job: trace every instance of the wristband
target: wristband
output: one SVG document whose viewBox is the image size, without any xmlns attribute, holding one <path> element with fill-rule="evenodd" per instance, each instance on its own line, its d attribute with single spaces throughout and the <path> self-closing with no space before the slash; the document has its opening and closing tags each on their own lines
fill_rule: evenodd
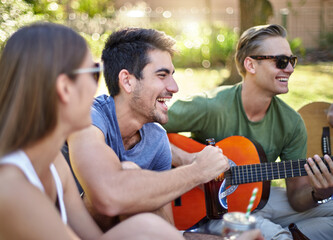
<svg viewBox="0 0 333 240">
<path fill-rule="evenodd" d="M 329 202 L 331 199 L 331 197 L 324 199 L 320 199 L 316 198 L 314 194 L 314 190 L 312 190 L 311 195 L 312 195 L 312 199 L 318 204 L 323 204 Z"/>
</svg>

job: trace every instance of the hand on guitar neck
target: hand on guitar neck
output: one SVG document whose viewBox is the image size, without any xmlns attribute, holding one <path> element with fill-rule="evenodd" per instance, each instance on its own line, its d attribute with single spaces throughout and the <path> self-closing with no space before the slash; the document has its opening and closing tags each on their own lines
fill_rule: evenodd
<svg viewBox="0 0 333 240">
<path fill-rule="evenodd" d="M 307 164 L 304 165 L 304 167 L 310 180 L 311 185 L 313 189 L 313 198 L 320 200 L 326 199 L 333 195 L 333 162 L 331 158 L 327 155 L 324 156 L 324 160 L 317 155 L 316 154 L 313 159 L 308 157 Z"/>
</svg>

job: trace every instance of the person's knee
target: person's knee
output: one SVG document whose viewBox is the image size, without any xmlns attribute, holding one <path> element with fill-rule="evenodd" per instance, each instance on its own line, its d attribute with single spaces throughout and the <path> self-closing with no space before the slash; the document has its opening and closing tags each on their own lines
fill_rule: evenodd
<svg viewBox="0 0 333 240">
<path fill-rule="evenodd" d="M 129 219 L 135 224 L 136 228 L 140 229 L 144 229 L 149 236 L 155 236 L 161 239 L 183 239 L 182 235 L 180 233 L 177 229 L 162 218 L 159 216 L 155 214 L 151 213 L 141 213 L 139 214 L 134 216 Z"/>
<path fill-rule="evenodd" d="M 157 227 L 164 226 L 164 225 L 168 227 L 169 224 L 159 216 L 155 214 L 151 213 L 141 213 L 132 217 L 132 220 L 137 222 L 141 226 L 149 226 L 152 228 Z"/>
</svg>

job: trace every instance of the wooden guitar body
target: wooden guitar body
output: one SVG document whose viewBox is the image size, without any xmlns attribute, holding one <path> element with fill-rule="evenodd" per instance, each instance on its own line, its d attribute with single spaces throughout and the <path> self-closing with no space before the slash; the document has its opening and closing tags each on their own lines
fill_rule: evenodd
<svg viewBox="0 0 333 240">
<path fill-rule="evenodd" d="M 322 142 L 323 128 L 328 128 L 330 133 L 330 144 L 329 148 L 332 149 L 331 147 L 333 139 L 333 128 L 329 126 L 327 119 L 328 108 L 329 108 L 331 104 L 326 102 L 313 102 L 304 106 L 297 111 L 302 117 L 304 121 L 307 131 L 308 136 L 307 147 L 307 157 L 312 157 L 316 154 L 321 155 L 325 154 L 323 153 Z"/>
<path fill-rule="evenodd" d="M 223 150 L 223 154 L 227 156 L 234 164 L 238 166 L 252 164 L 258 164 L 266 161 L 265 155 L 260 145 L 242 136 L 231 136 L 215 144 Z M 238 185 L 234 192 L 227 196 L 228 212 L 236 211 L 245 212 L 254 188 L 258 188 L 257 197 L 253 205 L 252 211 L 257 208 L 262 208 L 266 203 L 269 197 L 270 181 L 266 181 L 262 182 L 257 182 Z M 173 205 L 173 210 L 176 227 L 183 230 L 190 227 L 205 216 L 206 212 L 205 205 L 204 192 L 198 187 L 183 195 L 184 201 L 189 201 L 189 199 L 194 199 L 191 201 L 197 201 L 190 208 L 184 204 L 185 205 L 177 206 Z M 201 151 L 205 146 L 205 145 L 184 136 L 170 133 L 168 136 L 171 143 L 185 151 L 192 153 Z M 192 213 L 196 213 L 194 217 Z M 219 185 L 223 184 L 221 181 Z M 192 215 L 189 214 L 190 211 Z"/>
</svg>

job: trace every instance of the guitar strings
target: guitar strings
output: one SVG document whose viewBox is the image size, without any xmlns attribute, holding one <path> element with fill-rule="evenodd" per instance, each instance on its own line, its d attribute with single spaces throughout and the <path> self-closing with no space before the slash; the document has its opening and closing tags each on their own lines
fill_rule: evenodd
<svg viewBox="0 0 333 240">
<path fill-rule="evenodd" d="M 236 185 L 244 183 L 258 182 L 293 177 L 305 176 L 307 173 L 304 167 L 306 160 L 301 159 L 294 161 L 290 160 L 290 161 L 277 162 L 247 165 L 234 166 L 230 168 L 231 176 L 231 185 Z M 228 178 L 229 174 L 226 174 L 226 178 Z M 326 166 L 329 165 L 325 162 Z"/>
</svg>

